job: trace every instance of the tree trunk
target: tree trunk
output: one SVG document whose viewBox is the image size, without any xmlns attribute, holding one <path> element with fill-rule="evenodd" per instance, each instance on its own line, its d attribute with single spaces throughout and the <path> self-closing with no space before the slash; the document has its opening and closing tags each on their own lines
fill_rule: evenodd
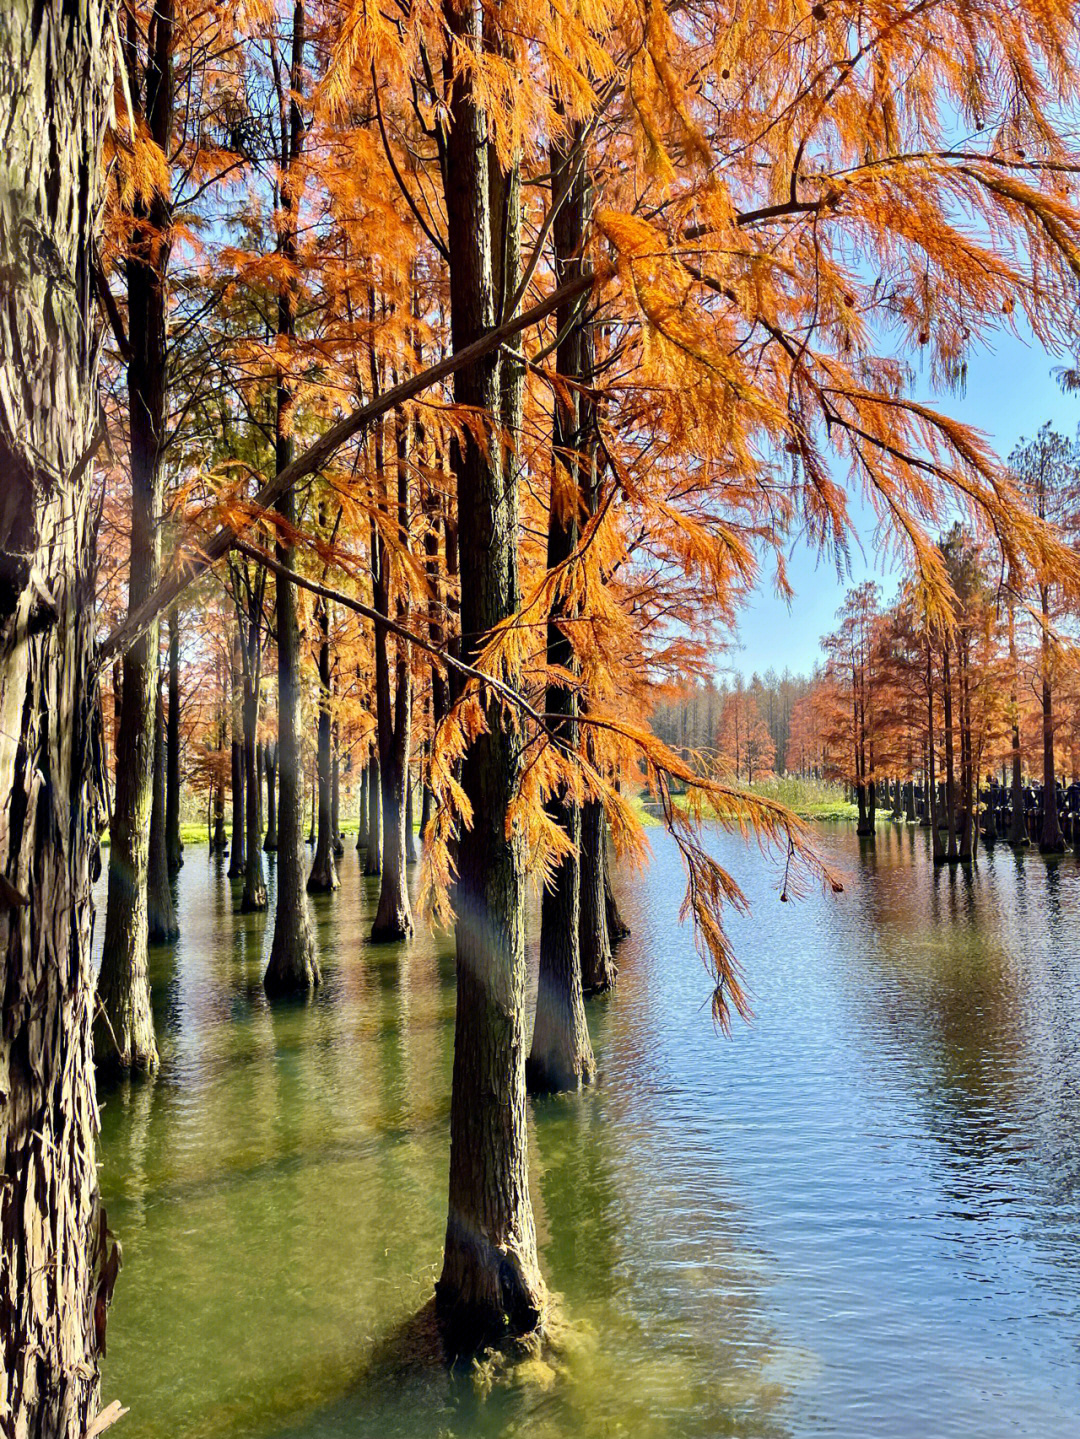
<svg viewBox="0 0 1080 1439">
<path fill-rule="evenodd" d="M 261 803 L 262 783 L 257 762 L 258 692 L 259 679 L 258 670 L 245 675 L 243 700 L 245 829 L 244 883 L 240 904 L 241 912 L 259 912 L 267 908 L 267 894 L 263 867 L 261 837 Z M 253 618 L 252 631 L 257 635 L 257 625 Z M 248 649 L 252 649 L 259 641 L 253 639 Z M 254 662 L 249 655 L 249 665 Z"/>
<path fill-rule="evenodd" d="M 332 779 L 331 774 L 330 654 L 329 633 L 329 608 L 325 601 L 319 600 L 317 610 L 317 621 L 319 629 L 319 711 L 317 765 L 318 811 L 317 845 L 307 884 L 308 893 L 324 893 L 336 890 L 339 884 L 336 868 L 331 822 Z"/>
<path fill-rule="evenodd" d="M 299 695 L 300 643 L 295 586 L 282 575 L 277 575 L 276 630 L 278 653 L 278 726 L 277 755 L 279 790 L 277 875 L 274 933 L 263 987 L 271 994 L 305 992 L 320 983 L 304 888 Z M 289 136 L 282 136 L 282 179 L 280 191 L 280 229 L 282 252 L 291 265 L 296 265 L 296 203 L 292 174 L 302 146 L 303 126 L 300 98 L 302 92 L 305 37 L 305 11 L 300 0 L 294 6 L 290 75 Z M 276 400 L 275 462 L 278 475 L 292 461 L 294 448 L 290 412 L 294 402 L 294 387 L 288 369 L 279 372 Z M 283 523 L 276 540 L 276 558 L 287 571 L 294 569 L 295 494 L 290 486 L 276 503 Z M 297 285 L 293 278 L 282 283 L 278 296 L 278 335 L 288 340 L 295 332 Z"/>
<path fill-rule="evenodd" d="M 1049 588 L 1044 585 L 1039 587 L 1043 623 L 1041 646 L 1041 690 L 1043 757 L 1043 802 L 1039 846 L 1040 854 L 1056 854 L 1064 852 L 1065 845 L 1060 826 L 1057 799 L 1054 746 L 1054 731 L 1051 665 L 1051 643 L 1048 631 L 1049 619 Z"/>
<path fill-rule="evenodd" d="M 601 801 L 589 800 L 582 807 L 581 832 L 579 942 L 583 989 L 587 997 L 607 992 L 614 987 L 617 975 L 608 925 L 605 885 L 605 820 Z"/>
<path fill-rule="evenodd" d="M 414 805 L 414 785 L 411 773 L 406 777 L 405 800 L 405 844 L 406 862 L 408 866 L 413 866 L 419 862 L 419 855 L 416 843 Z M 422 824 L 424 818 L 422 812 Z"/>
<path fill-rule="evenodd" d="M 374 635 L 378 739 L 380 763 L 383 842 L 380 896 L 370 938 L 375 942 L 398 941 L 413 935 L 413 925 L 407 885 L 406 816 L 412 692 L 410 655 L 401 640 L 396 641 L 395 695 L 391 706 L 388 634 L 383 625 L 376 625 Z M 389 551 L 383 536 L 373 531 L 373 608 L 389 616 L 391 581 Z M 406 545 L 408 533 L 407 444 L 402 417 L 397 416 L 398 523 L 400 542 Z M 407 612 L 399 595 L 398 617 L 407 622 Z"/>
<path fill-rule="evenodd" d="M 245 776 L 243 730 L 243 708 L 240 652 L 240 639 L 238 633 L 233 638 L 231 677 L 231 704 L 230 709 L 231 731 L 231 846 L 228 873 L 229 878 L 243 878 L 245 867 L 245 838 L 246 819 L 244 782 Z"/>
<path fill-rule="evenodd" d="M 365 764 L 361 770 L 359 786 L 359 806 L 356 849 L 359 853 L 363 852 L 366 846 L 368 823 L 368 765 Z"/>
<path fill-rule="evenodd" d="M 4 975 L 0 1060 L 0 1428 L 21 1439 L 83 1439 L 97 1414 L 106 1313 L 119 1255 L 111 1245 L 99 1199 L 95 1149 L 98 1123 L 92 1057 L 91 887 L 98 863 L 97 829 L 103 783 L 100 713 L 93 669 L 95 505 L 92 460 L 97 447 L 96 332 L 91 275 L 101 173 L 100 152 L 113 84 L 113 47 L 105 4 L 49 0 L 7 0 L 2 19 L 5 77 L 0 89 L 0 268 L 7 302 L 0 308 L 0 953 Z"/>
<path fill-rule="evenodd" d="M 607 825 L 605 820 L 604 828 L 605 834 L 603 871 L 606 918 L 609 940 L 613 946 L 629 936 L 631 932 L 630 926 L 623 916 L 617 901 L 612 882 L 613 848 L 607 833 Z"/>
<path fill-rule="evenodd" d="M 944 739 L 945 745 L 946 779 L 945 793 L 947 840 L 946 859 L 950 864 L 958 861 L 956 825 L 956 802 L 954 760 L 954 744 L 952 710 L 952 688 L 949 644 L 946 639 L 943 649 L 942 670 Z"/>
<path fill-rule="evenodd" d="M 276 852 L 278 847 L 277 795 L 278 753 L 277 745 L 272 741 L 268 741 L 264 748 L 264 758 L 266 781 L 266 806 L 267 822 L 265 838 L 263 844 L 264 851 L 270 853 Z"/>
<path fill-rule="evenodd" d="M 381 874 L 382 858 L 381 777 L 378 757 L 373 757 L 368 767 L 368 816 L 367 839 L 365 849 L 364 876 L 377 876 Z"/>
<path fill-rule="evenodd" d="M 1018 677 L 1014 609 L 1010 602 L 1008 614 L 1008 636 L 1010 663 L 1010 707 L 1013 718 L 1011 740 L 1011 771 L 1009 844 L 1014 847 L 1025 847 L 1028 843 L 1025 824 L 1021 744 L 1019 725 Z"/>
<path fill-rule="evenodd" d="M 98 990 L 100 1004 L 94 1028 L 96 1061 L 103 1071 L 142 1072 L 154 1070 L 157 1059 L 146 959 L 149 832 L 153 792 L 159 626 L 155 619 L 124 655 L 121 720 L 117 743 L 117 772 L 111 836 L 104 944 Z M 127 367 L 131 485 L 131 524 L 128 596 L 129 614 L 137 610 L 157 587 L 161 573 L 162 460 L 166 402 L 166 272 L 168 257 L 169 198 L 156 192 L 149 204 L 138 200 L 126 258 L 130 358 Z M 154 41 L 141 75 L 136 30 L 128 25 L 124 47 L 133 105 L 156 142 L 167 152 L 171 126 L 172 92 L 171 56 L 173 21 L 172 0 L 165 0 L 154 28 Z"/>
<path fill-rule="evenodd" d="M 507 812 L 520 778 L 520 738 L 515 720 L 483 695 L 488 728 L 472 741 L 463 760 L 461 783 L 472 810 L 472 827 L 458 849 L 456 947 L 457 993 L 451 1108 L 449 1201 L 442 1273 L 435 1290 L 446 1345 L 453 1354 L 539 1326 L 546 1294 L 539 1269 L 528 1177 L 525 1074 L 525 970 L 522 839 L 507 830 Z M 459 351 L 493 326 L 501 300 L 516 282 L 517 264 L 499 265 L 518 229 L 515 183 L 499 171 L 467 66 L 448 70 L 449 125 L 443 142 L 453 348 Z M 466 659 L 473 660 L 486 633 L 517 610 L 517 478 L 496 433 L 481 439 L 466 427 L 455 445 L 461 567 L 469 580 L 461 596 L 461 646 Z M 502 355 L 494 353 L 455 374 L 454 399 L 494 426 L 505 423 Z M 455 44 L 477 51 L 482 45 L 482 10 L 475 0 L 445 0 L 443 17 Z M 507 223 L 502 246 L 492 229 L 494 216 Z"/>
<path fill-rule="evenodd" d="M 928 638 L 926 646 L 927 732 L 928 736 L 926 808 L 931 830 L 933 859 L 935 864 L 944 862 L 945 857 L 942 844 L 937 812 L 937 787 L 935 745 L 934 696 L 934 681 L 932 649 Z"/>
<path fill-rule="evenodd" d="M 331 829 L 335 859 L 340 859 L 344 853 L 344 845 L 342 841 L 340 826 L 340 760 L 338 727 L 336 721 L 332 727 L 331 741 L 332 745 L 331 796 Z"/>
<path fill-rule="evenodd" d="M 542 893 L 537 999 L 531 1048 L 525 1075 L 531 1092 L 575 1090 L 591 1082 L 596 1070 L 584 1007 L 580 951 L 580 861 L 581 811 L 573 797 L 565 791 L 551 795 L 544 805 L 548 819 L 566 834 L 572 849 L 558 863 Z M 561 306 L 556 315 L 556 330 L 562 337 L 556 353 L 556 373 L 572 382 L 562 391 L 555 391 L 547 554 L 549 573 L 565 566 L 577 550 L 581 487 L 578 472 L 583 443 L 581 389 L 585 371 L 585 347 L 577 303 Z M 584 125 L 577 123 L 562 147 L 551 147 L 553 228 L 556 280 L 559 284 L 581 272 L 588 215 L 588 191 L 585 170 Z M 573 752 L 578 744 L 578 694 L 572 686 L 549 679 L 545 702 L 551 739 Z M 577 661 L 567 632 L 560 623 L 571 611 L 558 591 L 553 599 L 546 637 L 549 672 L 574 673 Z"/>
<path fill-rule="evenodd" d="M 180 824 L 180 725 L 179 646 L 179 623 L 177 609 L 174 605 L 169 614 L 169 667 L 168 671 L 169 705 L 166 738 L 166 782 L 165 821 L 168 874 L 175 878 L 183 864 L 183 847 Z"/>
<path fill-rule="evenodd" d="M 179 936 L 179 927 L 168 870 L 165 819 L 166 797 L 166 753 L 164 708 L 159 688 L 155 708 L 155 760 L 153 772 L 153 793 L 149 837 L 147 906 L 148 940 L 153 943 L 171 942 Z"/>
</svg>

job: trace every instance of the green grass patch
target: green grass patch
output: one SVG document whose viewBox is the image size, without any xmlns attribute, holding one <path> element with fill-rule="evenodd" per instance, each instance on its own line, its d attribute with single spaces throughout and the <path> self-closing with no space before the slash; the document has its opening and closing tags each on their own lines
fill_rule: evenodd
<svg viewBox="0 0 1080 1439">
<path fill-rule="evenodd" d="M 752 794 L 782 803 L 800 818 L 810 821 L 844 821 L 858 819 L 858 807 L 846 800 L 844 787 L 836 783 L 783 775 L 741 786 Z M 678 806 L 685 802 L 682 794 L 675 794 L 674 801 Z"/>
</svg>

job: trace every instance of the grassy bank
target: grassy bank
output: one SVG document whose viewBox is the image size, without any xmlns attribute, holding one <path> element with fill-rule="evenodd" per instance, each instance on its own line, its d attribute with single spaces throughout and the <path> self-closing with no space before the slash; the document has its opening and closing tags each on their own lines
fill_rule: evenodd
<svg viewBox="0 0 1080 1439">
<path fill-rule="evenodd" d="M 858 815 L 857 806 L 846 800 L 843 786 L 839 784 L 785 775 L 743 786 L 752 793 L 784 804 L 802 819 L 813 821 L 856 820 Z M 680 804 L 683 796 L 675 795 L 675 803 Z"/>
</svg>

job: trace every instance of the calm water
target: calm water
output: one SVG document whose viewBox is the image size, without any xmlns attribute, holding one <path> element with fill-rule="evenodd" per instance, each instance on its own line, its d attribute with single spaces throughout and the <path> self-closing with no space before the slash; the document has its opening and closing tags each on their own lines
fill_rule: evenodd
<svg viewBox="0 0 1080 1439">
<path fill-rule="evenodd" d="M 535 1105 L 531 1131 L 533 1185 L 544 1267 L 570 1328 L 557 1364 L 529 1368 L 482 1400 L 473 1384 L 428 1371 L 402 1375 L 381 1357 L 398 1325 L 431 1295 L 444 1227 L 453 999 L 452 947 L 425 934 L 409 947 L 372 949 L 364 942 L 377 895 L 348 849 L 339 893 L 315 903 L 325 985 L 310 1006 L 269 1009 L 260 986 L 271 921 L 234 915 L 231 885 L 203 850 L 191 849 L 178 886 L 184 938 L 152 962 L 163 1066 L 157 1083 L 105 1096 L 102 1188 L 126 1257 L 111 1317 L 105 1393 L 130 1405 L 124 1439 L 152 1436 L 567 1436 L 881 1436 L 893 1439 L 1075 1438 L 1080 1419 L 1080 868 L 996 852 L 971 879 L 927 864 L 924 833 L 887 828 L 867 853 L 844 826 L 824 836 L 850 878 L 845 895 L 779 904 L 774 871 L 734 839 L 716 845 L 756 902 L 753 919 L 732 925 L 753 989 L 756 1020 L 725 1042 L 710 1026 L 706 976 L 677 914 L 683 887 L 678 857 L 663 832 L 652 830 L 653 864 L 620 880 L 633 935 L 622 947 L 618 994 L 589 1008 L 601 1082 L 591 1094 Z"/>
</svg>

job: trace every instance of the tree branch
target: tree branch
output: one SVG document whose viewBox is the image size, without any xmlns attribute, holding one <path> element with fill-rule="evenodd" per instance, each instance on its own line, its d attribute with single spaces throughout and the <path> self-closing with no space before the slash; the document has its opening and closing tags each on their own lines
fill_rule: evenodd
<svg viewBox="0 0 1080 1439">
<path fill-rule="evenodd" d="M 375 420 L 463 368 L 483 358 L 501 344 L 553 313 L 560 305 L 579 296 L 610 274 L 610 269 L 600 274 L 575 277 L 527 310 L 434 365 L 385 392 L 331 426 L 299 456 L 260 488 L 245 519 L 223 525 L 200 546 L 198 534 L 178 545 L 172 572 L 136 611 L 132 613 L 107 637 L 98 650 L 97 661 L 101 665 L 129 647 L 161 611 L 171 606 L 188 587 L 235 546 L 241 533 L 272 507 L 284 493 L 325 466 L 341 446 Z"/>
</svg>

